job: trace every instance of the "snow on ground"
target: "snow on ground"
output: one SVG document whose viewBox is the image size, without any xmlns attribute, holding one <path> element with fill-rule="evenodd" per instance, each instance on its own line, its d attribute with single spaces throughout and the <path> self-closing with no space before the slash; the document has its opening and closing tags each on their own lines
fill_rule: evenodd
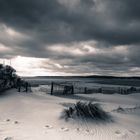
<svg viewBox="0 0 140 140">
<path fill-rule="evenodd" d="M 140 94 L 122 95 L 116 94 L 112 95 L 98 94 L 92 94 L 84 95 L 80 94 L 72 96 L 52 96 L 43 92 L 38 91 L 36 87 L 32 93 L 19 93 L 15 90 L 10 90 L 4 93 L 0 97 L 0 140 L 140 140 L 140 108 L 132 109 L 140 105 Z M 85 101 L 90 99 L 101 104 L 102 108 L 111 114 L 115 122 L 103 124 L 90 123 L 85 120 L 83 122 L 71 120 L 67 122 L 64 120 L 60 119 L 61 113 L 65 107 L 64 104 L 69 104 L 74 103 L 80 100 L 85 100 Z M 119 107 L 122 107 L 124 110 L 129 108 L 130 110 L 126 112 L 127 113 L 123 112 L 113 111 Z"/>
</svg>

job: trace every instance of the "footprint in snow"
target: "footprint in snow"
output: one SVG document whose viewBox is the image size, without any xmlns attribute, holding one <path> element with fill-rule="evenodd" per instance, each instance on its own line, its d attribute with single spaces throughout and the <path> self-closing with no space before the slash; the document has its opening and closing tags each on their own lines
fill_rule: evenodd
<svg viewBox="0 0 140 140">
<path fill-rule="evenodd" d="M 46 125 L 45 127 L 49 129 L 52 129 L 54 127 L 50 125 Z"/>
<path fill-rule="evenodd" d="M 67 132 L 65 131 L 69 131 L 69 129 L 67 128 L 62 127 L 61 130 Z"/>
<path fill-rule="evenodd" d="M 19 124 L 19 122 L 18 121 L 14 121 L 14 124 Z"/>
<path fill-rule="evenodd" d="M 7 119 L 6 122 L 10 122 L 10 119 Z"/>
<path fill-rule="evenodd" d="M 118 131 L 115 131 L 116 136 L 121 137 L 122 135 L 121 131 L 117 130 Z"/>
<path fill-rule="evenodd" d="M 120 134 L 122 133 L 118 130 L 114 132 L 116 133 L 114 134 Z"/>
<path fill-rule="evenodd" d="M 4 140 L 13 140 L 13 138 L 11 137 L 8 137 L 4 138 Z"/>
</svg>

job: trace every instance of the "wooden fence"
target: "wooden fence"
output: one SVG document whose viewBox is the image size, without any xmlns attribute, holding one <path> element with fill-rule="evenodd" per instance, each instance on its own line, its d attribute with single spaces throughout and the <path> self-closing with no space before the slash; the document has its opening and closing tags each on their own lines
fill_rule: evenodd
<svg viewBox="0 0 140 140">
<path fill-rule="evenodd" d="M 82 87 L 75 85 L 77 84 L 71 83 L 60 83 L 52 82 L 51 85 L 50 93 L 51 95 L 56 94 L 61 94 L 65 95 L 74 94 L 87 94 L 96 93 L 111 94 L 117 93 L 120 94 L 127 94 L 136 93 L 140 92 L 140 88 L 132 87 L 105 87 L 98 86 L 89 88 L 90 87 Z"/>
<path fill-rule="evenodd" d="M 64 94 L 74 94 L 74 86 L 72 84 L 64 83 L 56 83 L 52 82 L 51 85 L 51 95 L 55 94 L 55 93 L 59 94 L 58 93 L 66 95 Z"/>
</svg>

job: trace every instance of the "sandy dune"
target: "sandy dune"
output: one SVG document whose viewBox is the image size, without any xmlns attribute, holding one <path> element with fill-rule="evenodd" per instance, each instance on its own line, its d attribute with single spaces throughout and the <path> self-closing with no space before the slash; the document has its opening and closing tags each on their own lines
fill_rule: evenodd
<svg viewBox="0 0 140 140">
<path fill-rule="evenodd" d="M 140 108 L 135 109 L 136 106 L 140 105 L 140 94 L 124 95 L 120 95 L 116 94 L 112 95 L 94 94 L 86 95 L 78 95 L 77 94 L 78 98 L 74 99 L 74 97 L 65 97 L 52 96 L 36 90 L 32 93 L 27 94 L 25 93 L 19 93 L 15 90 L 9 90 L 0 96 L 0 140 L 46 140 L 44 139 L 51 140 L 94 140 L 92 139 L 99 140 L 140 140 L 140 119 L 139 121 L 140 113 Z M 93 98 L 95 102 L 101 103 L 102 108 L 111 114 L 115 122 L 103 124 L 99 124 L 88 122 L 85 120 L 80 121 L 71 120 L 66 122 L 60 118 L 61 113 L 65 107 L 64 104 L 70 104 L 74 103 L 78 100 L 86 100 L 90 98 Z M 123 113 L 115 111 L 111 111 L 119 108 L 117 107 L 121 107 L 126 109 L 128 113 Z"/>
</svg>

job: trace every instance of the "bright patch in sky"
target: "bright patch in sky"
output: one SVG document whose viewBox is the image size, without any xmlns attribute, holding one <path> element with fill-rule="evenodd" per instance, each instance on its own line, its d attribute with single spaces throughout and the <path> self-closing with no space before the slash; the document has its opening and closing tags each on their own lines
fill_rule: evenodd
<svg viewBox="0 0 140 140">
<path fill-rule="evenodd" d="M 0 63 L 4 63 L 6 65 L 10 65 L 16 69 L 17 70 L 17 74 L 21 76 L 36 76 L 40 75 L 38 76 L 52 75 L 51 71 L 46 69 L 40 68 L 40 64 L 43 63 L 41 62 L 47 59 L 36 58 L 28 57 L 17 56 L 17 57 L 10 59 L 0 59 Z"/>
</svg>

